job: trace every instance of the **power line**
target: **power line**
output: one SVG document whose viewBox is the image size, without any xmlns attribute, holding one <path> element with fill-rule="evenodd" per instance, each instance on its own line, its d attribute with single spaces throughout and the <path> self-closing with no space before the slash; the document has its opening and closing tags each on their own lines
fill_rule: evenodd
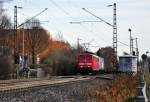
<svg viewBox="0 0 150 102">
<path fill-rule="evenodd" d="M 107 40 L 106 40 L 101 36 L 98 34 L 97 34 L 94 32 L 90 30 L 81 24 L 80 24 L 82 27 L 83 28 L 87 31 L 92 32 L 90 33 L 94 34 L 99 37 L 102 41 L 107 42 L 109 41 Z"/>
<path fill-rule="evenodd" d="M 49 0 L 52 4 L 62 11 L 63 13 L 67 15 L 71 18 L 73 19 L 74 18 L 70 15 L 71 14 L 67 12 L 60 6 L 53 0 Z"/>
<path fill-rule="evenodd" d="M 93 23 L 91 22 L 103 22 L 101 21 L 80 21 L 76 22 L 70 22 L 70 24 L 79 24 L 89 22 Z"/>
<path fill-rule="evenodd" d="M 129 47 L 131 46 L 127 44 L 120 41 L 118 41 L 119 43 Z M 137 48 L 133 47 L 134 48 L 136 49 Z"/>
<path fill-rule="evenodd" d="M 112 25 L 101 18 L 90 12 L 84 8 L 81 8 L 84 10 L 97 18 L 101 20 L 99 22 L 103 22 L 111 26 L 114 26 Z M 82 23 L 89 22 L 97 22 L 99 21 L 80 21 L 78 22 L 69 22 L 72 24 L 80 24 L 81 26 Z M 118 42 L 126 46 L 130 47 L 130 46 L 122 42 L 117 40 Z M 103 41 L 107 41 L 105 40 L 103 39 Z M 90 30 L 90 32 L 91 32 L 91 31 Z M 100 36 L 100 38 L 101 38 L 101 37 Z"/>
<path fill-rule="evenodd" d="M 49 0 L 52 4 L 53 2 L 53 6 L 54 5 L 63 12 L 68 16 L 73 19 L 73 17 L 61 7 L 55 2 L 53 1 L 55 0 Z M 81 21 L 84 22 L 102 22 L 100 21 Z M 79 22 L 69 22 L 72 23 L 81 23 Z M 85 29 L 85 26 L 84 28 L 82 24 L 81 26 Z M 91 31 L 90 30 L 90 32 L 91 32 Z"/>
<path fill-rule="evenodd" d="M 116 14 L 116 3 L 115 3 L 111 6 L 113 6 L 113 12 L 114 10 L 113 15 L 113 25 L 102 19 L 91 12 L 84 8 L 82 8 L 82 9 L 93 16 L 97 18 L 101 21 L 112 27 L 113 27 L 113 45 L 114 53 L 117 59 L 117 21 L 116 17 L 117 19 Z"/>
<path fill-rule="evenodd" d="M 100 20 L 108 25 L 112 26 L 113 28 L 113 25 L 107 22 L 101 18 L 90 12 L 87 10 L 87 9 L 83 8 L 82 9 L 92 15 Z"/>
<path fill-rule="evenodd" d="M 24 24 L 28 22 L 41 14 L 47 10 L 49 9 L 47 8 L 46 8 L 39 13 L 27 20 L 23 23 L 16 27 L 18 28 L 22 26 Z"/>
<path fill-rule="evenodd" d="M 99 19 L 101 20 L 99 21 L 85 21 L 75 22 L 71 22 L 69 23 L 74 23 L 79 24 L 85 29 L 87 30 L 84 26 L 79 23 L 92 22 L 103 22 L 107 24 L 108 25 L 112 26 L 112 27 L 114 26 L 101 18 L 92 13 L 88 11 L 84 8 L 82 8 L 83 10 L 89 13 Z M 62 11 L 63 13 L 67 15 L 71 18 L 72 18 L 74 17 L 70 17 L 72 16 L 61 7 L 53 0 L 49 0 L 52 4 Z M 120 41 L 117 41 L 120 43 L 124 45 L 129 47 L 130 46 Z M 101 38 L 103 37 L 100 37 L 102 40 L 106 42 L 107 41 Z M 93 31 L 89 31 L 91 32 L 95 34 Z M 99 36 L 99 35 L 98 34 L 98 36 Z"/>
<path fill-rule="evenodd" d="M 119 43 L 124 45 L 130 47 L 129 45 L 122 42 L 118 41 Z"/>
</svg>

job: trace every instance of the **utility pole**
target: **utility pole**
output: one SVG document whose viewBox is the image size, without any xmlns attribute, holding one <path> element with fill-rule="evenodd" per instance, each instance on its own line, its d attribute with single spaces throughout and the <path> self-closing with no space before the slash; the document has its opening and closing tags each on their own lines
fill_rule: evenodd
<svg viewBox="0 0 150 102">
<path fill-rule="evenodd" d="M 117 57 L 117 43 L 118 39 L 117 30 L 117 18 L 116 7 L 116 3 L 112 4 L 114 5 L 108 5 L 108 7 L 113 6 L 113 45 L 114 53 L 116 60 L 113 64 L 114 68 L 115 66 L 117 70 L 118 65 L 117 67 L 118 62 Z"/>
<path fill-rule="evenodd" d="M 116 58 L 117 58 L 117 40 L 118 42 L 117 37 L 117 18 L 116 14 L 117 16 L 116 11 L 116 3 L 112 4 L 114 5 L 108 5 L 108 7 L 113 6 L 113 47 Z"/>
<path fill-rule="evenodd" d="M 21 7 L 14 6 L 14 56 L 15 58 L 13 58 L 17 61 L 16 62 L 15 64 L 19 64 L 19 60 L 18 47 L 18 40 L 17 27 L 17 10 L 18 8 L 21 9 L 23 8 Z M 19 70 L 17 67 L 17 79 L 18 77 Z M 18 59 L 15 59 L 16 57 Z"/>
<path fill-rule="evenodd" d="M 113 17 L 113 46 L 115 53 L 117 59 L 117 23 L 116 10 L 116 3 L 114 3 L 113 6 L 113 12 L 114 10 Z"/>
<path fill-rule="evenodd" d="M 23 27 L 23 40 L 22 44 L 23 42 L 22 53 L 22 57 L 23 61 L 25 61 L 25 57 L 24 44 L 24 24 Z M 22 68 L 24 68 L 25 67 L 23 62 L 22 64 Z"/>
<path fill-rule="evenodd" d="M 136 37 L 136 51 L 137 61 L 137 65 L 138 71 L 139 69 L 138 64 L 139 66 L 138 62 L 139 64 L 139 55 L 138 46 L 138 42 Z"/>
<path fill-rule="evenodd" d="M 137 42 L 138 38 L 136 38 L 136 51 L 137 60 L 138 62 L 139 57 L 138 44 L 138 40 Z"/>
<path fill-rule="evenodd" d="M 133 52 L 134 44 L 134 40 L 135 39 L 131 38 L 131 53 L 133 56 Z"/>
<path fill-rule="evenodd" d="M 17 27 L 17 22 L 18 24 L 17 19 L 17 10 L 18 8 L 21 9 L 23 8 L 21 7 L 14 6 L 14 53 L 17 54 L 18 52 L 18 40 Z"/>
<path fill-rule="evenodd" d="M 17 6 L 14 6 L 14 52 L 16 55 L 17 51 Z"/>
<path fill-rule="evenodd" d="M 130 34 L 130 55 L 132 55 L 132 49 L 131 51 L 132 47 L 131 49 L 132 45 L 131 47 L 132 43 L 131 40 L 132 38 L 131 33 L 131 29 L 129 28 L 128 30 Z"/>
</svg>

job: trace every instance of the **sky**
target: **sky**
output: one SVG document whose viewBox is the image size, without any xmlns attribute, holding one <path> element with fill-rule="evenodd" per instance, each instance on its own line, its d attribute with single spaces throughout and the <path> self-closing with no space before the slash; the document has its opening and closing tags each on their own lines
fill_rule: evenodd
<svg viewBox="0 0 150 102">
<path fill-rule="evenodd" d="M 48 8 L 49 9 L 37 17 L 36 18 L 40 20 L 43 27 L 49 31 L 52 35 L 54 37 L 56 37 L 61 34 L 63 36 L 64 40 L 69 42 L 73 46 L 77 44 L 77 39 L 80 38 L 80 44 L 86 43 L 90 43 L 90 45 L 89 49 L 93 51 L 95 51 L 100 47 L 112 46 L 113 31 L 112 27 L 108 25 L 103 22 L 86 22 L 79 24 L 70 24 L 70 22 L 87 21 L 99 21 L 99 20 L 83 10 L 81 8 L 85 8 L 99 17 L 112 24 L 113 20 L 113 9 L 112 7 L 108 7 L 106 6 L 115 3 L 117 4 L 117 17 L 118 41 L 120 41 L 124 43 L 129 45 L 130 43 L 129 38 L 130 38 L 128 29 L 131 28 L 132 30 L 132 37 L 134 38 L 138 38 L 138 45 L 140 53 L 140 55 L 144 53 L 149 50 L 150 52 L 150 45 L 149 47 L 150 41 L 149 42 L 150 36 L 150 0 L 12 0 L 14 1 L 4 3 L 4 7 L 7 11 L 7 12 L 13 23 L 14 10 L 14 5 L 17 5 L 19 7 L 23 7 L 23 9 L 18 9 L 18 25 L 22 23 L 26 19 L 30 18 L 40 12 L 46 8 Z M 120 43 L 118 43 L 118 55 L 122 55 L 124 51 L 129 53 L 129 46 L 126 46 Z M 134 42 L 134 48 L 135 46 L 135 40 Z"/>
</svg>

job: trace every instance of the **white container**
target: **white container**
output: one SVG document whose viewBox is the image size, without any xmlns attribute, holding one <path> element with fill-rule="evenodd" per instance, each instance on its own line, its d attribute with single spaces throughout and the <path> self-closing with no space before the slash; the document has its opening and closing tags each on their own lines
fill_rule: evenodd
<svg viewBox="0 0 150 102">
<path fill-rule="evenodd" d="M 137 73 L 137 57 L 135 56 L 129 55 L 125 55 L 123 56 L 119 56 L 119 66 L 118 71 L 125 72 L 133 72 Z"/>
</svg>

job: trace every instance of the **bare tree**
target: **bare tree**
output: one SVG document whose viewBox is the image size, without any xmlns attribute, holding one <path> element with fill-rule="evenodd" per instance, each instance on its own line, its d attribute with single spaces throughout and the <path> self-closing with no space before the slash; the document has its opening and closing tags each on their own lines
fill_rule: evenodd
<svg viewBox="0 0 150 102">
<path fill-rule="evenodd" d="M 0 10 L 0 46 L 8 46 L 10 36 L 13 35 L 13 32 L 9 30 L 13 27 L 11 25 L 10 19 L 4 11 L 3 12 L 1 8 Z"/>
<path fill-rule="evenodd" d="M 30 21 L 26 24 L 25 28 L 26 26 L 26 36 L 25 34 L 26 38 L 26 45 L 28 48 L 27 47 L 28 51 L 32 54 L 32 63 L 35 64 L 35 59 L 37 54 L 45 50 L 48 44 L 49 44 L 49 40 L 50 36 L 47 31 L 40 26 L 40 24 L 39 20 L 35 20 L 37 19 Z"/>
<path fill-rule="evenodd" d="M 10 19 L 5 12 L 1 9 L 0 10 L 0 29 L 10 29 L 11 28 L 11 24 Z"/>
</svg>

